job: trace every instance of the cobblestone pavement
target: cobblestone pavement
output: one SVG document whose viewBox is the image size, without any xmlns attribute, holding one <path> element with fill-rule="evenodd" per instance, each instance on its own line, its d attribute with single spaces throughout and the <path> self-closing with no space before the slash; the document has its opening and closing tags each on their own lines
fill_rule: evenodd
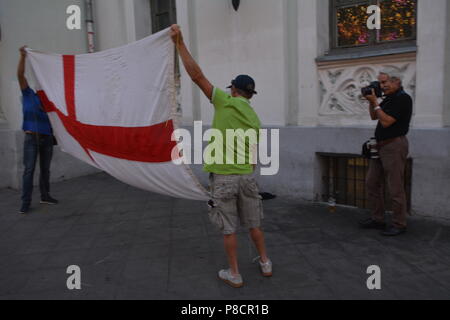
<svg viewBox="0 0 450 320">
<path fill-rule="evenodd" d="M 208 222 L 205 203 L 174 199 L 137 190 L 103 174 L 98 174 L 53 184 L 53 196 L 62 202 L 56 206 L 39 205 L 37 189 L 31 213 L 25 216 L 18 214 L 20 197 L 19 192 L 7 189 L 0 189 L 0 299 L 202 299 L 251 300 L 344 299 L 450 299 L 450 227 L 443 223 L 417 218 L 412 219 L 408 233 L 398 238 L 384 238 L 375 231 L 359 230 L 356 222 L 367 215 L 365 211 L 340 207 L 336 213 L 330 213 L 325 206 L 284 199 L 277 199 L 265 203 L 265 233 L 269 253 L 274 263 L 274 276 L 269 279 L 262 278 L 252 260 L 257 254 L 249 244 L 248 235 L 243 229 L 239 234 L 240 245 L 239 249 L 240 267 L 245 283 L 243 289 L 233 289 L 220 282 L 216 275 L 218 270 L 226 266 L 221 237 Z M 69 276 L 66 272 L 69 265 L 78 265 L 81 269 L 81 290 L 68 291 L 66 283 Z M 369 291 L 367 287 L 367 268 L 372 265 L 380 266 L 382 290 Z"/>
</svg>

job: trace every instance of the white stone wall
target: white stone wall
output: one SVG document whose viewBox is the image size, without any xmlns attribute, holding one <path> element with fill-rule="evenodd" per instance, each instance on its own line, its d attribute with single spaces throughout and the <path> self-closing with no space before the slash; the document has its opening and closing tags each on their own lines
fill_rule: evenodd
<svg viewBox="0 0 450 320">
<path fill-rule="evenodd" d="M 344 66 L 318 66 L 315 60 L 328 50 L 328 0 L 283 0 L 279 1 L 263 0 L 243 0 L 238 12 L 233 11 L 230 1 L 190 0 L 177 0 L 178 20 L 184 31 L 187 43 L 209 79 L 217 86 L 224 88 L 236 74 L 249 73 L 256 79 L 259 93 L 252 101 L 265 125 L 294 125 L 307 126 L 328 125 L 334 126 L 367 125 L 367 119 L 363 119 L 364 105 L 353 96 L 361 84 L 357 77 L 373 77 L 382 64 L 378 61 L 347 61 Z M 41 50 L 61 52 L 79 53 L 86 50 L 84 28 L 80 31 L 69 31 L 65 29 L 65 8 L 70 4 L 79 4 L 84 11 L 84 1 L 60 1 L 44 0 L 38 3 L 22 0 L 2 1 L 0 14 L 2 19 L 3 38 L 0 44 L 0 65 L 2 72 L 0 76 L 0 105 L 11 129 L 19 129 L 21 121 L 20 98 L 15 77 L 15 69 L 18 57 L 17 48 L 24 43 Z M 409 57 L 397 64 L 401 69 L 407 65 L 408 78 L 417 70 L 416 88 L 416 100 L 417 110 L 413 125 L 420 127 L 441 127 L 448 122 L 449 112 L 444 107 L 446 90 L 444 86 L 446 82 L 445 69 L 448 56 L 449 37 L 447 33 L 449 5 L 447 0 L 434 0 L 433 6 L 427 6 L 425 1 L 419 1 L 418 53 L 416 63 Z M 94 5 L 97 49 L 101 50 L 122 45 L 150 34 L 150 8 L 148 0 L 95 0 Z M 209 103 L 187 77 L 182 67 L 181 97 L 185 124 L 190 124 L 194 120 L 203 120 L 210 124 L 213 113 Z M 335 75 L 339 75 L 336 83 L 332 83 Z M 362 70 L 367 62 L 366 74 Z M 335 108 L 330 110 L 330 104 Z"/>
<path fill-rule="evenodd" d="M 328 1 L 304 0 L 306 1 L 299 1 L 298 14 L 299 23 L 298 28 L 298 62 L 299 60 L 298 77 L 299 81 L 297 86 L 299 94 L 299 99 L 298 106 L 299 110 L 298 115 L 298 125 L 306 127 L 314 127 L 318 125 L 318 107 L 320 104 L 320 83 L 318 77 L 317 66 L 315 61 L 317 57 L 323 55 L 328 48 Z"/>
<path fill-rule="evenodd" d="M 447 15 L 450 4 L 449 0 L 434 0 L 431 6 L 429 1 L 418 1 L 418 30 L 417 41 L 418 45 L 417 68 L 417 86 L 416 99 L 417 111 L 414 120 L 414 126 L 422 128 L 440 128 L 444 126 L 444 98 L 450 86 L 446 83 L 445 68 L 449 61 L 449 54 L 446 50 L 447 31 L 450 20 L 450 16 Z"/>
<path fill-rule="evenodd" d="M 94 0 L 95 18 L 96 34 L 97 52 L 111 48 L 118 47 L 137 40 L 151 34 L 150 13 L 150 8 L 149 1 L 137 0 Z"/>
<path fill-rule="evenodd" d="M 445 54 L 446 68 L 444 73 L 446 76 L 444 81 L 446 85 L 444 87 L 445 94 L 444 99 L 444 124 L 446 127 L 450 127 L 450 89 L 449 91 L 450 85 L 450 63 L 447 62 L 450 61 L 450 6 L 447 2 L 447 12 L 446 45 Z"/>
<path fill-rule="evenodd" d="M 66 25 L 67 14 L 66 10 L 69 5 L 79 5 L 84 14 L 84 0 L 42 0 L 38 1 L 20 0 L 8 1 L 0 1 L 0 20 L 2 31 L 2 39 L 0 43 L 0 102 L 9 127 L 14 130 L 20 129 L 22 120 L 20 93 L 16 76 L 16 70 L 19 59 L 18 49 L 23 45 L 27 45 L 31 48 L 43 51 L 67 53 L 85 53 L 87 48 L 85 30 L 67 30 Z M 33 86 L 31 75 L 27 73 L 30 81 Z"/>
<path fill-rule="evenodd" d="M 234 12 L 230 1 L 192 0 L 188 1 L 178 0 L 177 4 L 178 20 L 184 32 L 186 42 L 208 78 L 216 86 L 223 88 L 229 85 L 232 79 L 239 74 L 248 74 L 255 78 L 258 94 L 252 102 L 264 124 L 269 125 L 284 125 L 286 104 L 285 54 L 284 29 L 285 1 L 259 0 L 248 0 L 242 1 L 238 12 Z M 192 120 L 202 120 L 207 124 L 212 122 L 213 110 L 209 102 L 193 85 L 182 67 L 182 103 L 184 118 L 184 122 L 189 124 Z"/>
<path fill-rule="evenodd" d="M 415 115 L 412 126 L 419 128 L 440 128 L 450 121 L 450 114 L 444 106 L 447 102 L 444 86 L 446 82 L 445 69 L 449 57 L 448 14 L 448 0 L 436 0 L 431 7 L 427 1 L 419 1 L 417 54 L 410 55 L 406 54 L 388 55 L 366 60 L 357 59 L 329 65 L 318 64 L 315 60 L 329 50 L 329 0 L 284 0 L 280 1 L 258 0 L 242 0 L 238 13 L 233 10 L 230 1 L 188 0 L 177 0 L 178 21 L 184 30 L 188 45 L 207 76 L 216 86 L 224 87 L 235 74 L 249 73 L 255 76 L 260 94 L 254 98 L 253 103 L 265 125 L 298 125 L 307 127 L 326 126 L 369 126 L 374 124 L 368 119 L 366 103 L 358 97 L 360 87 L 370 79 L 375 80 L 378 72 L 383 66 L 391 65 L 404 72 L 406 91 L 415 97 Z M 203 120 L 209 124 L 213 113 L 208 102 L 193 84 L 182 69 L 182 103 L 185 123 L 190 124 L 194 120 Z"/>
</svg>

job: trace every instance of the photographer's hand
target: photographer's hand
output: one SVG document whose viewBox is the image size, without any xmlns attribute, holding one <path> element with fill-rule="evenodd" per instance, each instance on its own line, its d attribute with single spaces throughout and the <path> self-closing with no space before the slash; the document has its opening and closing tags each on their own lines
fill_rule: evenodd
<svg viewBox="0 0 450 320">
<path fill-rule="evenodd" d="M 378 106 L 378 99 L 375 93 L 375 91 L 376 90 L 372 89 L 372 94 L 370 95 L 365 96 L 365 97 L 370 103 L 371 108 L 374 108 Z"/>
<path fill-rule="evenodd" d="M 376 107 L 378 107 L 378 98 L 377 98 L 374 90 L 372 90 L 372 94 L 370 95 L 365 96 L 365 97 L 369 102 L 370 104 L 369 109 L 370 115 L 372 120 L 379 120 L 377 113 L 375 110 Z"/>
</svg>

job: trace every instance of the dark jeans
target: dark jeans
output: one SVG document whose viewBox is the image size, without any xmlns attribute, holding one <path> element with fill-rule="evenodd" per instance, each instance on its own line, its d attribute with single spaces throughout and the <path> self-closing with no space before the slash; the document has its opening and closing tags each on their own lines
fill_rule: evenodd
<svg viewBox="0 0 450 320">
<path fill-rule="evenodd" d="M 24 144 L 24 164 L 25 168 L 23 176 L 22 203 L 29 206 L 31 204 L 33 187 L 33 181 L 35 168 L 39 154 L 40 166 L 40 185 L 41 199 L 45 199 L 49 196 L 50 188 L 50 168 L 53 152 L 53 136 L 43 135 L 26 134 Z"/>
</svg>

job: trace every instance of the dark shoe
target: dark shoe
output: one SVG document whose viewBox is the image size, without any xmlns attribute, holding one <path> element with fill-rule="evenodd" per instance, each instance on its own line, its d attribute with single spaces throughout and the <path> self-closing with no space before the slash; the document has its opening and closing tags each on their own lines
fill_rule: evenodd
<svg viewBox="0 0 450 320">
<path fill-rule="evenodd" d="M 27 214 L 29 211 L 30 206 L 28 205 L 23 204 L 21 207 L 20 211 L 18 212 L 21 214 Z"/>
<path fill-rule="evenodd" d="M 259 194 L 261 197 L 263 201 L 271 200 L 276 198 L 277 197 L 276 195 L 265 192 Z"/>
<path fill-rule="evenodd" d="M 382 235 L 384 236 L 391 237 L 398 236 L 405 233 L 406 232 L 406 228 L 400 228 L 392 226 L 388 228 L 386 228 L 386 230 L 381 232 Z"/>
<path fill-rule="evenodd" d="M 376 221 L 372 219 L 368 219 L 361 222 L 360 223 L 360 227 L 364 229 L 370 229 L 383 230 L 386 228 L 386 224 L 385 223 Z"/>
<path fill-rule="evenodd" d="M 58 204 L 58 200 L 55 199 L 50 196 L 45 197 L 47 198 L 42 198 L 41 202 L 39 203 L 44 204 L 54 205 Z"/>
</svg>

